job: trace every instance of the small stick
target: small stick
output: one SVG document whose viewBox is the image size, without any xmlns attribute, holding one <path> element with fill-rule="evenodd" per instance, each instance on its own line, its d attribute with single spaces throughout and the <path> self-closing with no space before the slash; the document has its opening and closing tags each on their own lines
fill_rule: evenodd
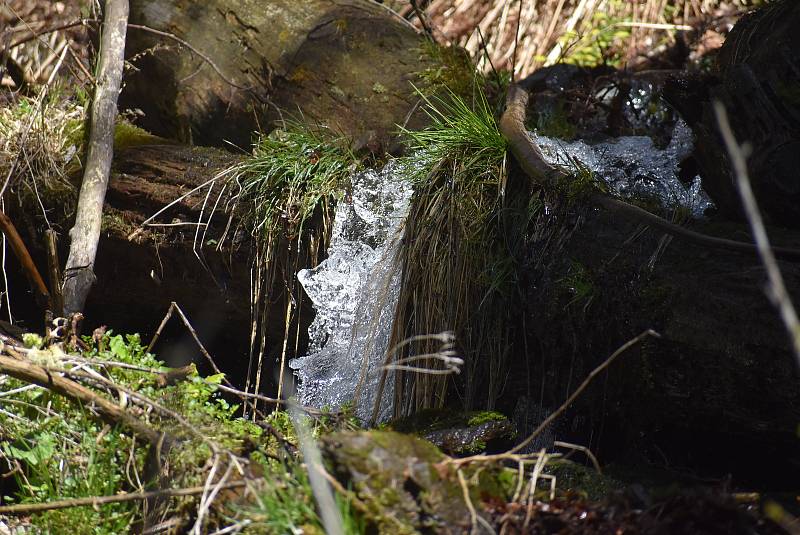
<svg viewBox="0 0 800 535">
<path fill-rule="evenodd" d="M 721 102 L 715 101 L 713 106 L 722 136 L 732 163 L 738 189 L 747 218 L 753 234 L 759 255 L 766 271 L 769 284 L 769 296 L 774 305 L 778 310 L 785 327 L 790 337 L 795 356 L 800 366 L 800 323 L 790 297 L 787 290 L 772 248 L 750 183 L 744 151 L 735 138 L 724 107 Z"/>
<path fill-rule="evenodd" d="M 37 384 L 82 405 L 92 407 L 98 412 L 103 420 L 111 424 L 122 424 L 154 445 L 163 439 L 163 434 L 149 426 L 111 401 L 78 383 L 63 377 L 57 373 L 26 361 L 0 356 L 0 372 L 25 382 Z"/>
<path fill-rule="evenodd" d="M 0 228 L 7 238 L 29 281 L 36 297 L 37 304 L 44 307 L 51 308 L 50 295 L 45 284 L 22 239 L 10 219 L 2 212 L 0 212 Z"/>
<path fill-rule="evenodd" d="M 554 446 L 559 447 L 570 449 L 584 453 L 591 461 L 598 474 L 603 474 L 599 463 L 596 457 L 589 448 L 583 446 L 561 441 L 554 441 Z"/>
<path fill-rule="evenodd" d="M 201 495 L 207 487 L 203 486 L 177 489 L 167 489 L 126 494 L 66 499 L 42 503 L 24 504 L 17 504 L 5 506 L 0 506 L 0 514 L 13 515 L 23 515 L 46 511 L 85 506 L 90 506 L 94 507 L 105 504 L 147 500 L 154 497 L 168 496 L 173 497 Z M 227 489 L 238 488 L 246 486 L 247 482 L 243 481 L 234 481 L 220 486 L 221 489 Z"/>
<path fill-rule="evenodd" d="M 57 318 L 63 316 L 63 295 L 61 289 L 61 280 L 60 264 L 57 247 L 57 235 L 54 230 L 49 229 L 45 231 L 45 243 L 47 252 L 48 272 L 51 290 L 51 301 L 52 311 Z"/>
<path fill-rule="evenodd" d="M 178 304 L 173 301 L 153 338 L 147 348 L 147 352 L 151 351 L 166 324 L 171 317 L 173 311 L 177 311 L 178 315 L 196 343 L 201 352 L 208 361 L 216 374 L 224 374 L 217 366 L 213 358 L 201 342 L 194 328 Z"/>
<path fill-rule="evenodd" d="M 7 47 L 9 50 L 18 46 L 36 39 L 44 35 L 82 25 L 86 25 L 90 22 L 99 22 L 95 19 L 80 19 L 64 23 L 36 32 L 32 31 L 27 35 L 16 40 Z"/>
<path fill-rule="evenodd" d="M 432 30 L 425 19 L 425 15 L 418 5 L 417 0 L 409 0 L 415 14 L 420 22 L 423 30 L 430 39 L 434 42 L 434 38 Z"/>
<path fill-rule="evenodd" d="M 217 65 L 211 60 L 211 58 L 197 49 L 189 43 L 172 33 L 162 31 L 144 25 L 132 24 L 128 24 L 128 28 L 145 31 L 163 37 L 168 38 L 177 42 L 197 55 L 210 65 L 215 72 L 227 83 L 233 87 L 243 90 L 248 91 L 252 89 L 252 87 L 246 87 L 237 84 L 224 75 Z"/>
</svg>

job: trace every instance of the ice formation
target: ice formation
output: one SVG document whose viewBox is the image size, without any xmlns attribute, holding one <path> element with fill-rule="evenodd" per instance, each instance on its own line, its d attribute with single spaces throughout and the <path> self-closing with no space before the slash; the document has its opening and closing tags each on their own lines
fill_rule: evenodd
<svg viewBox="0 0 800 535">
<path fill-rule="evenodd" d="M 307 355 L 289 362 L 300 380 L 297 390 L 298 400 L 304 405 L 337 408 L 346 402 L 355 401 L 356 415 L 365 420 L 371 416 L 382 365 L 385 357 L 399 292 L 400 268 L 397 255 L 413 188 L 396 164 L 390 163 L 380 171 L 369 170 L 356 174 L 352 179 L 352 192 L 337 205 L 327 258 L 315 268 L 300 271 L 297 277 L 314 305 L 316 316 L 309 329 L 310 346 Z M 393 382 L 388 380 L 380 406 L 380 421 L 389 416 Z"/>
<path fill-rule="evenodd" d="M 696 176 L 688 187 L 678 179 L 679 163 L 692 153 L 693 141 L 691 129 L 680 119 L 674 129 L 669 145 L 662 150 L 657 148 L 650 137 L 640 136 L 619 137 L 606 142 L 590 145 L 583 141 L 566 142 L 558 139 L 539 136 L 534 132 L 529 133 L 539 145 L 548 163 L 571 167 L 576 160 L 594 173 L 595 177 L 603 180 L 611 190 L 626 198 L 636 197 L 657 200 L 663 208 L 683 207 L 696 218 L 702 217 L 706 209 L 712 206 L 710 199 L 702 189 L 700 176 Z"/>
</svg>

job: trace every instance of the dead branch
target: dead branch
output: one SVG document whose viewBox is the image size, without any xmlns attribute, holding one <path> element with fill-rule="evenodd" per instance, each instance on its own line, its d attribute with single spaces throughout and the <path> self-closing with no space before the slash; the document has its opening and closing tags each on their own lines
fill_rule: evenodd
<svg viewBox="0 0 800 535">
<path fill-rule="evenodd" d="M 234 82 L 224 74 L 208 55 L 204 54 L 189 43 L 175 34 L 155 29 L 144 25 L 134 24 L 128 24 L 128 28 L 145 31 L 156 35 L 170 39 L 185 47 L 205 61 L 219 76 L 223 80 L 228 84 L 235 88 L 248 91 L 253 88 L 239 85 Z"/>
<path fill-rule="evenodd" d="M 102 28 L 101 47 L 98 68 L 97 84 L 91 110 L 91 123 L 87 159 L 77 207 L 75 224 L 70 233 L 71 245 L 64 275 L 64 310 L 66 314 L 82 311 L 89 292 L 96 278 L 93 269 L 101 230 L 102 214 L 113 152 L 113 138 L 117 109 L 117 103 L 123 71 L 125 42 L 129 9 L 128 0 L 107 0 Z"/>
<path fill-rule="evenodd" d="M 207 488 L 206 486 L 193 487 L 177 489 L 167 489 L 152 491 L 106 496 L 100 496 L 66 499 L 42 503 L 24 504 L 17 504 L 5 506 L 0 506 L 0 514 L 13 515 L 24 515 L 53 510 L 85 506 L 97 507 L 104 504 L 146 500 L 156 497 L 169 497 L 190 496 L 202 494 Z M 227 489 L 240 488 L 246 486 L 248 482 L 244 481 L 234 481 L 221 485 L 220 489 Z"/>
<path fill-rule="evenodd" d="M 9 50 L 23 44 L 34 40 L 44 35 L 72 28 L 77 26 L 86 25 L 91 22 L 98 22 L 94 19 L 78 19 L 47 28 L 40 31 L 31 31 L 26 35 L 17 39 L 8 45 Z"/>
<path fill-rule="evenodd" d="M 65 397 L 84 406 L 91 407 L 98 412 L 101 418 L 106 422 L 113 425 L 121 424 L 152 444 L 158 443 L 165 434 L 150 427 L 116 404 L 87 388 L 54 372 L 25 360 L 0 356 L 0 372 L 25 382 L 39 385 Z M 175 440 L 168 436 L 170 442 Z"/>
<path fill-rule="evenodd" d="M 506 103 L 506 109 L 501 118 L 499 126 L 502 134 L 507 140 L 511 151 L 524 171 L 534 182 L 537 186 L 551 186 L 558 180 L 567 179 L 568 175 L 565 171 L 546 162 L 539 147 L 531 138 L 524 125 L 529 95 L 522 82 L 509 86 Z M 587 195 L 590 202 L 629 219 L 654 227 L 661 231 L 697 244 L 725 250 L 756 255 L 757 249 L 753 244 L 706 235 L 672 223 L 643 209 L 607 194 L 594 192 Z M 800 249 L 780 247 L 776 247 L 772 249 L 777 256 L 787 259 L 800 260 Z"/>
<path fill-rule="evenodd" d="M 36 301 L 40 306 L 51 309 L 52 305 L 49 293 L 45 284 L 22 239 L 11 221 L 4 213 L 0 212 L 0 228 L 8 240 L 15 255 L 19 261 L 35 295 Z"/>
</svg>

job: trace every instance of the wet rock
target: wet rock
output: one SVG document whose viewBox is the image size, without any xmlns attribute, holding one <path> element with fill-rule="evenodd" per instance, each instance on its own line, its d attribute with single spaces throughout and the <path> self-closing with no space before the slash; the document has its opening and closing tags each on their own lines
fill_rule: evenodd
<svg viewBox="0 0 800 535">
<path fill-rule="evenodd" d="M 373 136 L 368 150 L 382 146 L 395 137 L 395 124 L 403 124 L 416 102 L 410 80 L 429 65 L 418 50 L 426 38 L 382 6 L 365 0 L 310 0 L 303 2 L 276 0 L 256 3 L 248 0 L 192 2 L 181 0 L 136 0 L 131 3 L 130 22 L 173 34 L 193 47 L 192 51 L 156 34 L 131 27 L 125 49 L 136 69 L 128 75 L 120 100 L 121 107 L 141 109 L 145 114 L 141 125 L 156 134 L 196 144 L 249 147 L 253 131 L 267 129 L 284 117 L 302 117 L 304 121 L 323 122 L 335 132 L 354 139 Z"/>
<path fill-rule="evenodd" d="M 418 434 L 451 455 L 466 455 L 487 451 L 492 452 L 501 451 L 512 445 L 512 441 L 517 435 L 515 425 L 502 414 L 491 411 L 455 412 L 447 410 L 434 410 L 422 411 L 413 416 L 393 422 L 391 428 L 398 431 Z"/>
</svg>

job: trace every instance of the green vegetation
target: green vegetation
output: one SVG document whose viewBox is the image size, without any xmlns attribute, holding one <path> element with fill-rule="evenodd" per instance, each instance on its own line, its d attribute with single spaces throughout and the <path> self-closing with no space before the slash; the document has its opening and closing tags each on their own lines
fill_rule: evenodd
<svg viewBox="0 0 800 535">
<path fill-rule="evenodd" d="M 578 31 L 569 31 L 562 35 L 560 43 L 564 49 L 562 62 L 585 66 L 594 66 L 604 64 L 615 66 L 620 65 L 624 59 L 626 51 L 623 46 L 631 36 L 631 28 L 619 24 L 631 22 L 628 18 L 619 18 L 610 14 L 624 2 L 620 0 L 611 0 L 612 7 L 606 10 L 595 10 L 590 19 L 584 21 L 584 26 Z"/>
<path fill-rule="evenodd" d="M 406 229 L 406 247 L 403 252 L 404 278 L 392 344 L 416 334 L 454 330 L 460 346 L 470 350 L 465 356 L 464 393 L 467 408 L 485 394 L 485 406 L 492 406 L 504 379 L 505 348 L 509 347 L 508 304 L 515 287 L 515 262 L 513 255 L 520 232 L 511 228 L 520 219 L 527 221 L 528 203 L 518 206 L 519 197 L 506 197 L 506 141 L 499 132 L 491 105 L 477 86 L 475 96 L 468 101 L 452 91 L 441 97 L 423 97 L 430 124 L 423 131 L 403 131 L 407 138 L 410 154 L 402 160 L 416 189 Z M 399 396 L 407 405 L 398 409 L 401 414 L 441 405 L 444 401 L 446 378 L 418 373 L 408 377 Z M 424 354 L 436 351 L 436 342 L 428 341 L 406 345 L 407 354 Z"/>
<path fill-rule="evenodd" d="M 254 235 L 265 243 L 272 243 L 281 236 L 292 240 L 302 234 L 305 223 L 318 211 L 328 214 L 331 201 L 340 196 L 346 187 L 349 176 L 357 167 L 355 155 L 346 147 L 344 141 L 322 127 L 314 128 L 294 122 L 287 122 L 284 127 L 260 138 L 255 145 L 252 157 L 231 170 L 231 176 L 240 188 L 238 203 L 247 205 L 246 216 L 250 228 Z"/>
<path fill-rule="evenodd" d="M 137 335 L 125 336 L 109 333 L 99 340 L 84 339 L 91 348 L 78 354 L 66 353 L 56 346 L 46 347 L 40 336 L 26 335 L 30 361 L 57 370 L 71 370 L 67 375 L 86 382 L 82 369 L 93 368 L 110 382 L 125 389 L 126 395 L 107 387 L 112 398 L 121 396 L 124 408 L 152 428 L 171 434 L 180 444 L 164 452 L 160 462 L 162 477 L 153 475 L 154 450 L 143 445 L 124 428 L 99 423 L 92 408 L 81 406 L 49 391 L 6 376 L 0 377 L 4 394 L 0 422 L 0 456 L 15 485 L 4 498 L 5 503 L 38 503 L 71 498 L 105 496 L 149 490 L 160 487 L 181 488 L 204 485 L 212 466 L 234 457 L 246 470 L 261 477 L 251 480 L 256 495 L 246 502 L 235 496 L 218 501 L 208 519 L 208 526 L 241 520 L 246 515 L 249 533 L 284 534 L 303 525 L 316 529 L 307 533 L 324 533 L 300 457 L 285 450 L 286 445 L 263 432 L 263 428 L 236 416 L 239 407 L 219 395 L 217 386 L 224 378 L 220 375 L 202 378 L 194 370 L 185 379 L 165 387 L 160 374 L 167 368 L 143 347 Z M 113 535 L 130 532 L 141 519 L 141 502 L 127 502 L 74 507 L 33 514 L 30 521 L 47 533 L 88 533 Z M 193 522 L 196 497 L 175 497 L 165 501 L 160 513 Z M 338 503 L 351 533 L 363 533 L 363 521 L 356 516 L 343 496 Z M 276 413 L 266 419 L 264 425 L 287 431 L 292 430 L 285 413 Z M 330 417 L 315 427 L 328 431 L 339 428 L 337 419 Z M 293 440 L 293 434 L 286 432 L 285 440 Z"/>
</svg>

